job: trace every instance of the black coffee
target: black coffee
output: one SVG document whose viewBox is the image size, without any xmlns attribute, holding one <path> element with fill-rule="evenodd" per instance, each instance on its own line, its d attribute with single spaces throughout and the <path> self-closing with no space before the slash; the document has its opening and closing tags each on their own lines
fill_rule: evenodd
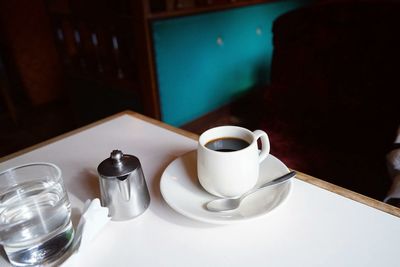
<svg viewBox="0 0 400 267">
<path fill-rule="evenodd" d="M 221 138 L 209 141 L 205 146 L 210 149 L 215 151 L 224 152 L 231 152 L 243 149 L 250 145 L 248 142 L 242 139 L 230 137 L 226 137 L 228 138 Z"/>
</svg>

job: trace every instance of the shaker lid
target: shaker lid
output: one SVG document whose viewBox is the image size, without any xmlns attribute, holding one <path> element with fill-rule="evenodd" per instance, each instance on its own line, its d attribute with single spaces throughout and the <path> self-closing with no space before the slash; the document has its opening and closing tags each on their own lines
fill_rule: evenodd
<svg viewBox="0 0 400 267">
<path fill-rule="evenodd" d="M 119 150 L 113 150 L 110 155 L 110 157 L 101 162 L 98 167 L 97 170 L 100 175 L 104 177 L 110 178 L 114 178 L 127 175 L 137 169 L 140 165 L 139 159 L 135 156 L 124 154 Z"/>
</svg>

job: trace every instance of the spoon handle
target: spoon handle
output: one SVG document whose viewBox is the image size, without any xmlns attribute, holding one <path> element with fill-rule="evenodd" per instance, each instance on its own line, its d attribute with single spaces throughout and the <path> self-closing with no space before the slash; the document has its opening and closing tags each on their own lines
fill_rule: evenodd
<svg viewBox="0 0 400 267">
<path fill-rule="evenodd" d="M 261 185 L 247 192 L 240 197 L 240 199 L 242 199 L 258 190 L 263 188 L 266 187 L 284 182 L 289 179 L 296 175 L 296 172 L 294 171 L 290 171 L 290 172 L 272 180 Z"/>
</svg>

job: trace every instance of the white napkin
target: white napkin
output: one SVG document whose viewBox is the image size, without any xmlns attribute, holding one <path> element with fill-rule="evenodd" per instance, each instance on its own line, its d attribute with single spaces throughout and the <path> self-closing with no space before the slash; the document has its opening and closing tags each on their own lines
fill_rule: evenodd
<svg viewBox="0 0 400 267">
<path fill-rule="evenodd" d="M 83 251 L 106 224 L 111 218 L 108 215 L 108 208 L 101 206 L 99 198 L 94 198 L 96 199 L 86 201 L 84 207 L 82 216 L 78 224 L 77 229 L 75 233 L 75 237 L 72 246 L 72 255 L 70 255 L 68 259 L 65 260 L 61 266 L 65 267 L 69 267 L 78 266 L 78 259 L 81 251 Z"/>
</svg>

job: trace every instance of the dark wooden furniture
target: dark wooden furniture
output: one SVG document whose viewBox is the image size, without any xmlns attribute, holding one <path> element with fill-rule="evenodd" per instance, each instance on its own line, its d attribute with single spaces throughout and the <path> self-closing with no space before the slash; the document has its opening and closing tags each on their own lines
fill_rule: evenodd
<svg viewBox="0 0 400 267">
<path fill-rule="evenodd" d="M 14 59 L 7 42 L 4 37 L 4 33 L 0 27 L 0 117 L 3 127 L 8 128 L 3 124 L 8 124 L 8 122 L 12 122 L 13 127 L 18 126 L 21 121 L 21 115 L 22 107 L 26 108 L 29 104 L 27 93 L 23 89 L 20 78 L 21 70 L 16 65 Z"/>
<path fill-rule="evenodd" d="M 164 19 L 232 8 L 261 3 L 270 2 L 266 0 L 248 0 L 244 1 L 224 0 L 125 0 L 112 1 L 104 0 L 99 1 L 89 0 L 84 1 L 74 0 L 47 0 L 47 8 L 50 15 L 55 38 L 60 56 L 65 68 L 67 80 L 72 81 L 84 79 L 86 87 L 94 83 L 100 86 L 110 88 L 105 90 L 117 90 L 129 94 L 138 101 L 130 108 L 139 111 L 154 118 L 161 118 L 158 95 L 156 71 L 154 60 L 151 23 L 155 20 Z M 79 87 L 75 82 L 71 87 Z"/>
</svg>

